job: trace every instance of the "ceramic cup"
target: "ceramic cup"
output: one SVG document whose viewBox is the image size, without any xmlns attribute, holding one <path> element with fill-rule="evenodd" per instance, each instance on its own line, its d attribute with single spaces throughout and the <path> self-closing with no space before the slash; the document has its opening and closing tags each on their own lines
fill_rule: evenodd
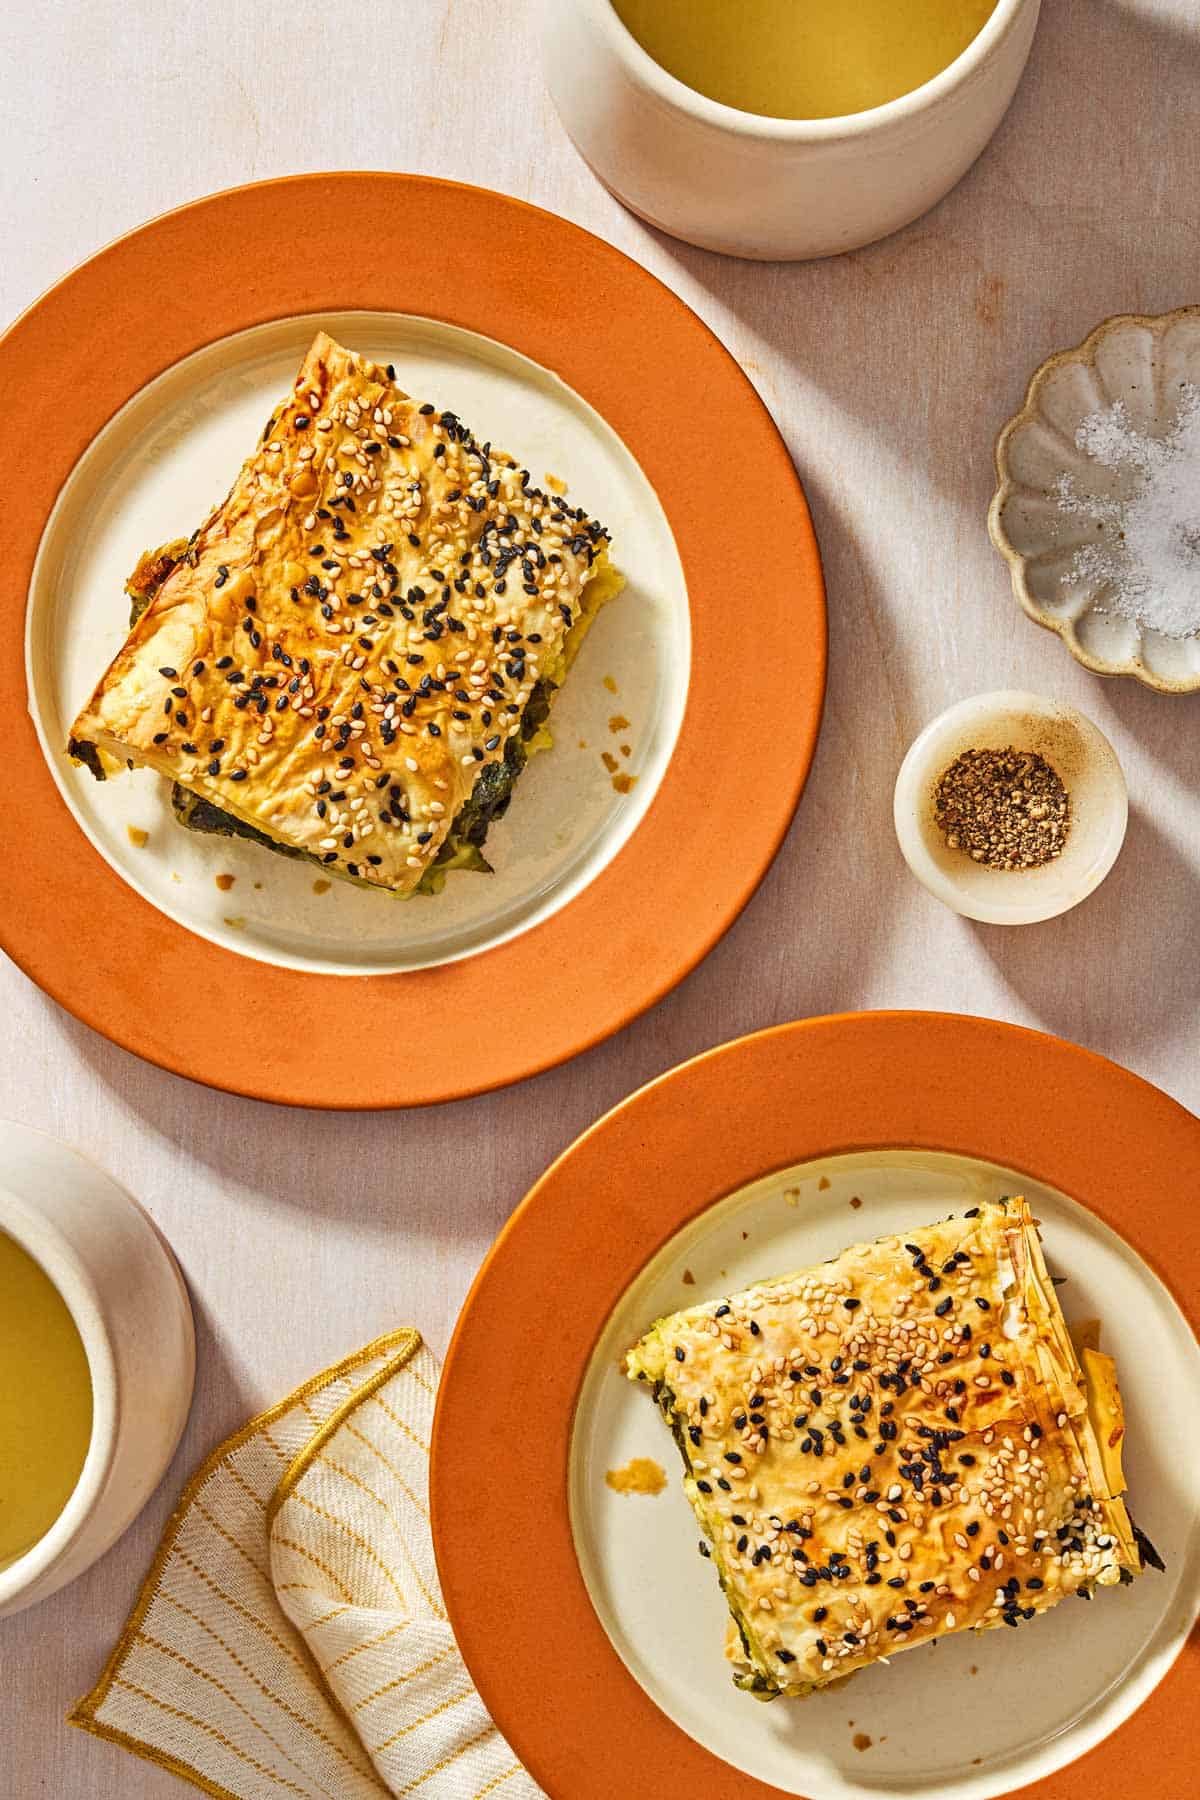
<svg viewBox="0 0 1200 1800">
<path fill-rule="evenodd" d="M 0 1616 L 22 1610 L 76 1578 L 111 1546 L 141 1510 L 166 1470 L 186 1422 L 194 1378 L 194 1336 L 191 1310 L 179 1268 L 147 1213 L 103 1172 L 74 1151 L 31 1129 L 0 1121 L 0 1226 L 42 1266 L 70 1309 L 88 1357 L 93 1393 L 93 1434 L 78 1482 L 58 1519 L 32 1548 L 0 1571 Z"/>
<path fill-rule="evenodd" d="M 855 249 L 907 225 L 943 198 L 982 152 L 1005 114 L 1029 56 L 1041 0 L 1001 0 L 977 37 L 950 66 L 920 88 L 890 103 L 859 114 L 816 121 L 778 119 L 746 113 L 706 98 L 669 74 L 642 49 L 607 0 L 542 0 L 542 38 L 547 82 L 563 124 L 595 174 L 621 201 L 648 223 L 701 247 L 747 258 L 801 260 Z"/>
</svg>

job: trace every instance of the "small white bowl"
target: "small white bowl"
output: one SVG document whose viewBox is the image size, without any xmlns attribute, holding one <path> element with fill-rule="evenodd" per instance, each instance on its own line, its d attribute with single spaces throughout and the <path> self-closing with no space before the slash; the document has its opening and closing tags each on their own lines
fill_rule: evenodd
<svg viewBox="0 0 1200 1800">
<path fill-rule="evenodd" d="M 143 1507 L 167 1468 L 186 1422 L 192 1393 L 195 1360 L 193 1318 L 181 1273 L 153 1222 L 137 1203 L 93 1163 L 42 1133 L 0 1120 L 0 1226 L 42 1266 L 70 1309 L 87 1355 L 93 1390 L 92 1436 L 79 1479 L 61 1514 L 38 1543 L 0 1571 L 0 1618 L 48 1597 L 95 1562 L 117 1539 Z"/>
<path fill-rule="evenodd" d="M 995 451 L 998 486 L 989 511 L 989 536 L 1010 567 L 1014 595 L 1032 620 L 1059 635 L 1077 661 L 1097 675 L 1130 675 L 1160 692 L 1185 693 L 1200 690 L 1200 636 L 1178 639 L 1144 627 L 1107 606 L 1108 583 L 1096 575 L 1080 575 L 1075 564 L 1076 553 L 1098 539 L 1098 527 L 1085 517 L 1063 514 L 1058 497 L 1059 484 L 1067 476 L 1081 502 L 1127 498 L 1137 471 L 1111 470 L 1094 461 L 1076 440 L 1084 420 L 1120 401 L 1133 427 L 1152 440 L 1165 437 L 1177 421 L 1180 387 L 1200 387 L 1200 307 L 1186 306 L 1164 315 L 1120 315 L 1099 325 L 1080 346 L 1051 356 L 1032 376 L 1022 410 L 1002 428 Z"/>
<path fill-rule="evenodd" d="M 1110 871 L 1124 841 L 1128 812 L 1126 783 L 1114 749 L 1097 727 L 1075 708 L 1026 691 L 1004 690 L 965 699 L 935 718 L 915 740 L 901 765 L 894 794 L 894 821 L 900 848 L 913 874 L 938 900 L 962 915 L 988 924 L 1026 924 L 1059 916 L 1088 896 Z M 1024 752 L 1040 752 L 1058 772 L 1071 798 L 1070 828 L 1064 848 L 1056 859 L 1031 870 L 1001 871 L 978 865 L 965 852 L 950 849 L 934 815 L 934 793 L 941 774 L 961 753 L 972 748 L 1004 749 L 1011 746 Z"/>
<path fill-rule="evenodd" d="M 989 19 L 960 56 L 929 82 L 889 103 L 857 114 L 818 120 L 779 119 L 742 111 L 700 95 L 655 63 L 625 26 L 608 0 L 543 0 L 541 26 L 547 84 L 566 130 L 599 179 L 630 209 L 655 227 L 706 249 L 757 259 L 806 259 L 852 250 L 900 229 L 941 200 L 982 152 L 1005 114 L 1030 54 L 1041 0 L 998 0 Z"/>
</svg>

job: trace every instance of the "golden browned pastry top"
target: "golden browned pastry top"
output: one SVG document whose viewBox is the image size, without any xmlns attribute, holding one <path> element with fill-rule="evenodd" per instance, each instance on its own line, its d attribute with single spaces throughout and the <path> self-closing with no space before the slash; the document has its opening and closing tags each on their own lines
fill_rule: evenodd
<svg viewBox="0 0 1200 1800">
<path fill-rule="evenodd" d="M 806 1693 L 876 1660 L 948 1632 L 1026 1621 L 1067 1595 L 1115 1582 L 1142 1565 L 1099 1433 L 1120 1435 L 1119 1396 L 1112 1378 L 1097 1420 L 1090 1415 L 1085 1384 L 1025 1200 L 1010 1198 L 912 1233 L 854 1247 L 830 1262 L 661 1320 L 626 1359 L 630 1376 L 650 1383 L 685 1452 L 687 1491 L 718 1565 L 737 1629 L 731 1653 L 740 1683 L 761 1693 Z"/>
<path fill-rule="evenodd" d="M 207 519 L 132 631 L 71 729 L 74 742 L 95 745 L 108 759 L 147 765 L 280 842 L 310 853 L 339 873 L 403 894 L 412 891 L 436 856 L 482 770 L 502 758 L 538 680 L 562 678 L 565 641 L 607 539 L 601 525 L 556 496 L 540 493 L 512 458 L 475 440 L 454 414 L 408 399 L 395 384 L 393 370 L 368 362 L 319 333 L 286 401 L 274 415 L 223 504 Z"/>
</svg>

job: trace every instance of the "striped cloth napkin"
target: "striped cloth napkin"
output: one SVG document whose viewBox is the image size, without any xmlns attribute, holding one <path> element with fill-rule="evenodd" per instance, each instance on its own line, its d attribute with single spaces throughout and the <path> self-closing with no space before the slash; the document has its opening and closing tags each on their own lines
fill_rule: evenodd
<svg viewBox="0 0 1200 1800">
<path fill-rule="evenodd" d="M 491 1722 L 458 1653 L 437 1582 L 428 1513 L 428 1448 L 439 1368 L 415 1331 L 403 1329 L 318 1375 L 220 1446 L 190 1481 L 167 1529 L 139 1599 L 97 1686 L 72 1712 L 69 1720 L 228 1800 L 364 1800 L 388 1795 L 429 1800 L 542 1800 L 541 1793 Z"/>
</svg>

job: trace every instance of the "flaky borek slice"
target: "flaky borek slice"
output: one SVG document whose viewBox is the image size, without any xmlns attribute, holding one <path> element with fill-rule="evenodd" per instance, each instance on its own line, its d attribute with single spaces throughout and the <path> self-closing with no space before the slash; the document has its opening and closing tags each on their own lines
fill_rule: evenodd
<svg viewBox="0 0 1200 1800">
<path fill-rule="evenodd" d="M 276 847 L 313 857 L 333 873 L 404 895 L 482 836 L 505 802 L 533 741 L 523 729 L 532 709 L 547 710 L 597 605 L 622 585 L 608 563 L 604 527 L 559 497 L 542 493 L 512 458 L 476 440 L 455 414 L 410 399 L 395 385 L 394 372 L 346 350 L 321 333 L 314 342 L 288 400 L 276 411 L 226 499 L 205 521 L 170 568 L 72 728 L 71 751 L 98 770 L 142 763 Z"/>
<path fill-rule="evenodd" d="M 830 1262 L 661 1319 L 626 1357 L 627 1374 L 650 1385 L 684 1455 L 685 1486 L 732 1613 L 730 1652 L 738 1684 L 763 1697 L 806 1694 L 902 1649 L 950 1632 L 1024 1623 L 1066 1596 L 1133 1577 L 1142 1561 L 1122 1498 L 1120 1399 L 1110 1359 L 1075 1351 L 1024 1199 L 987 1203 L 910 1235 L 852 1247 Z"/>
</svg>

